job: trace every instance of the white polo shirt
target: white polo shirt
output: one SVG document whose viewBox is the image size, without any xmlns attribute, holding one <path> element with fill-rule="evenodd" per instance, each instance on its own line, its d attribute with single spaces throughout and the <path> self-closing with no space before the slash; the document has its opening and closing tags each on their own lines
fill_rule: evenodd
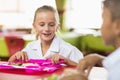
<svg viewBox="0 0 120 80">
<path fill-rule="evenodd" d="M 40 39 L 38 40 L 33 41 L 29 43 L 28 44 L 22 51 L 23 51 L 27 52 L 28 58 L 31 59 L 44 59 L 46 57 L 56 54 L 58 54 L 66 58 L 68 58 L 73 61 L 78 63 L 80 59 L 84 58 L 83 57 L 83 54 L 75 47 L 59 38 L 56 36 L 55 36 L 52 42 L 50 47 L 47 52 L 46 52 L 44 56 L 42 54 L 41 44 L 41 40 Z"/>
<path fill-rule="evenodd" d="M 106 57 L 104 61 L 103 59 L 103 65 L 108 71 L 108 76 L 107 80 L 120 80 L 120 48 L 117 49 L 111 54 L 107 57 Z"/>
</svg>

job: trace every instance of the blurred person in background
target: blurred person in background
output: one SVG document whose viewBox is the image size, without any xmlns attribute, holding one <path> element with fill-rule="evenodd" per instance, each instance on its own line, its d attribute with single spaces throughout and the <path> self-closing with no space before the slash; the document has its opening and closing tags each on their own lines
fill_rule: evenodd
<svg viewBox="0 0 120 80">
<path fill-rule="evenodd" d="M 99 64 L 103 66 L 108 70 L 108 73 L 107 80 L 120 80 L 120 68 L 119 70 L 120 66 L 120 0 L 104 0 L 103 3 L 103 12 L 102 16 L 103 20 L 102 28 L 101 29 L 102 37 L 106 45 L 112 45 L 117 49 L 108 56 L 106 57 L 100 55 L 94 54 L 89 55 L 87 56 L 79 62 L 79 64 L 77 68 L 78 68 L 79 72 L 81 72 L 85 75 L 88 76 L 90 72 L 90 71 L 94 65 Z"/>
</svg>

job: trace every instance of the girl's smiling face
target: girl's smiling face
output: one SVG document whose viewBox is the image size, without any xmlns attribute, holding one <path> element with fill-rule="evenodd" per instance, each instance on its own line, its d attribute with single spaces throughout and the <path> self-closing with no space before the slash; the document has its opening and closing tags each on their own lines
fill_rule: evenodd
<svg viewBox="0 0 120 80">
<path fill-rule="evenodd" d="M 57 32 L 58 26 L 58 25 L 55 18 L 55 13 L 51 11 L 43 11 L 38 13 L 37 12 L 34 23 L 33 22 L 34 29 L 35 27 L 36 32 L 40 37 L 42 41 L 50 41 L 54 38 L 55 34 L 56 30 Z"/>
</svg>

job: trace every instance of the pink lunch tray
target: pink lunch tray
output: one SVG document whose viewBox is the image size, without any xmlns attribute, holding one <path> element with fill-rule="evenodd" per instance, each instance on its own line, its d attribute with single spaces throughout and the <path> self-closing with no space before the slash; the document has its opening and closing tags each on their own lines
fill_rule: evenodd
<svg viewBox="0 0 120 80">
<path fill-rule="evenodd" d="M 24 63 L 20 66 L 12 65 L 8 62 L 0 62 L 0 69 L 25 69 L 26 72 L 41 72 L 39 71 L 44 72 L 54 72 L 56 70 L 61 68 L 61 64 L 64 63 L 64 60 L 60 60 L 60 64 L 52 64 L 52 61 L 50 59 L 44 60 L 46 59 L 32 59 L 28 60 L 28 62 L 21 62 Z M 17 62 L 14 62 L 15 65 L 18 61 L 15 61 Z M 23 65 L 23 64 L 29 64 L 24 66 Z M 28 65 L 31 64 L 33 65 Z"/>
</svg>

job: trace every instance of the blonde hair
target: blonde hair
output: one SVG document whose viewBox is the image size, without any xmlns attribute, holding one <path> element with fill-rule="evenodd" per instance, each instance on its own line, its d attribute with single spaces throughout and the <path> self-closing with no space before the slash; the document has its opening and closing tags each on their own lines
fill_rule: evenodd
<svg viewBox="0 0 120 80">
<path fill-rule="evenodd" d="M 55 17 L 57 24 L 60 24 L 59 20 L 59 16 L 57 10 L 56 10 L 51 6 L 45 5 L 41 7 L 40 7 L 35 11 L 34 20 L 33 19 L 34 23 L 36 18 L 37 13 L 42 12 L 44 12 L 49 11 L 54 13 L 55 15 Z"/>
</svg>

